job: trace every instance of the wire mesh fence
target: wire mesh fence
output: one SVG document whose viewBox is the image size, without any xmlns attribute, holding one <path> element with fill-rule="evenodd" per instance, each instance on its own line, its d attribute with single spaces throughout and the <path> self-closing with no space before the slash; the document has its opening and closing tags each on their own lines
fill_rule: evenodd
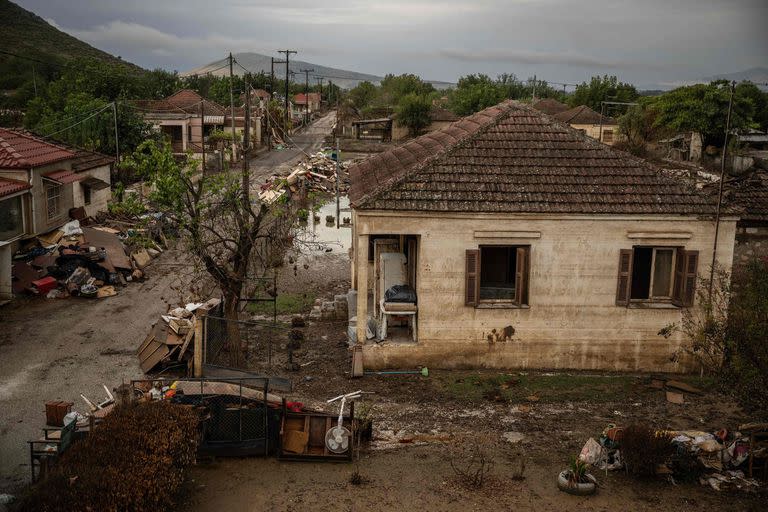
<svg viewBox="0 0 768 512">
<path fill-rule="evenodd" d="M 287 340 L 289 329 L 282 325 L 271 322 L 259 321 L 231 320 L 219 316 L 207 315 L 205 319 L 205 364 L 244 370 L 269 371 L 278 361 L 283 359 L 279 353 L 285 345 Z M 234 354 L 238 349 L 240 353 Z"/>
<path fill-rule="evenodd" d="M 200 412 L 199 439 L 200 450 L 212 452 L 225 448 L 232 453 L 268 453 L 274 446 L 276 418 L 279 410 L 279 403 L 269 403 L 269 378 L 240 378 L 238 379 L 184 379 L 180 380 L 162 379 L 132 381 L 131 384 L 136 394 L 155 400 L 168 400 L 173 403 L 195 407 Z"/>
</svg>

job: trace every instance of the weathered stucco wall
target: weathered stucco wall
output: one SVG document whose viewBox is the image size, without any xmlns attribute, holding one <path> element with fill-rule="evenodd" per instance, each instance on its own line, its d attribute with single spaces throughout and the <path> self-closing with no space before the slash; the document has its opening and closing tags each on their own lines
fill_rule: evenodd
<svg viewBox="0 0 768 512">
<path fill-rule="evenodd" d="M 100 212 L 107 210 L 108 201 L 111 199 L 111 188 L 106 188 L 99 190 L 91 189 L 91 203 L 85 206 L 85 199 L 83 191 L 83 187 L 79 182 L 73 183 L 73 204 L 75 208 L 82 206 L 84 207 L 88 216 L 93 216 Z M 80 174 L 87 176 L 94 177 L 110 184 L 110 166 L 107 165 L 83 171 Z"/>
<path fill-rule="evenodd" d="M 681 246 L 699 252 L 699 275 L 704 274 L 710 263 L 714 231 L 713 222 L 691 218 L 570 216 L 495 216 L 446 214 L 414 215 L 357 211 L 354 216 L 356 281 L 358 288 L 358 339 L 364 339 L 366 300 L 368 290 L 367 235 L 392 233 L 420 235 L 417 284 L 419 307 L 417 344 L 405 344 L 365 342 L 364 361 L 366 368 L 430 366 L 439 367 L 558 368 L 664 371 L 686 371 L 685 362 L 673 363 L 670 359 L 683 340 L 679 333 L 667 339 L 657 335 L 660 328 L 681 320 L 681 310 L 672 306 L 661 309 L 631 309 L 615 305 L 619 251 L 637 245 Z M 529 309 L 478 309 L 464 305 L 465 281 L 465 250 L 490 244 L 531 245 Z M 718 261 L 729 269 L 733 258 L 735 220 L 722 221 Z M 508 325 L 516 330 L 510 341 L 489 343 L 485 337 L 494 329 L 500 331 Z"/>
</svg>

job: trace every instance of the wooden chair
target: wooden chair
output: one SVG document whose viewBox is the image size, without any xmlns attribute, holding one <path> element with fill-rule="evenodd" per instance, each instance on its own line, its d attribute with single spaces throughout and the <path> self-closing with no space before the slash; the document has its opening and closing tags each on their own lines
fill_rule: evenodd
<svg viewBox="0 0 768 512">
<path fill-rule="evenodd" d="M 61 428 L 43 428 L 43 438 L 38 440 L 28 441 L 30 449 L 30 463 L 32 482 L 36 482 L 39 478 L 47 472 L 61 455 L 67 450 L 74 440 L 77 429 L 77 425 L 75 421 L 71 421 L 70 423 Z"/>
</svg>

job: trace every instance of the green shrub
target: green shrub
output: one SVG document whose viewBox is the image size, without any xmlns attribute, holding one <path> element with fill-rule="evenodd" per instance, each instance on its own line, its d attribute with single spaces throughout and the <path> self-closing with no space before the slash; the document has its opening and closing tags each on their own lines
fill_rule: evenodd
<svg viewBox="0 0 768 512">
<path fill-rule="evenodd" d="M 184 480 L 188 466 L 194 462 L 196 453 L 198 416 L 194 409 L 165 402 L 146 402 L 118 407 L 85 439 L 74 444 L 61 458 L 47 478 L 32 487 L 22 503 L 21 509 L 33 511 L 84 510 L 112 512 L 146 510 L 159 511 L 171 509 L 178 491 Z"/>
</svg>

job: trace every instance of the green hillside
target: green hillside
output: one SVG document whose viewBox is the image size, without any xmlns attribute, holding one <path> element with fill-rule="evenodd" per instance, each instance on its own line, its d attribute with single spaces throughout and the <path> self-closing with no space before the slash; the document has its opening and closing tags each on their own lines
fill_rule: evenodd
<svg viewBox="0 0 768 512">
<path fill-rule="evenodd" d="M 42 18 L 7 0 L 0 0 L 0 62 L 0 91 L 2 95 L 0 107 L 22 107 L 34 93 L 35 81 L 38 86 L 54 78 L 63 64 L 74 59 L 92 59 L 105 63 L 129 68 L 133 70 L 141 70 L 141 68 L 94 47 L 53 27 Z M 1 52 L 8 52 L 28 58 L 22 59 Z M 33 62 L 27 59 L 34 59 L 45 63 Z"/>
</svg>

